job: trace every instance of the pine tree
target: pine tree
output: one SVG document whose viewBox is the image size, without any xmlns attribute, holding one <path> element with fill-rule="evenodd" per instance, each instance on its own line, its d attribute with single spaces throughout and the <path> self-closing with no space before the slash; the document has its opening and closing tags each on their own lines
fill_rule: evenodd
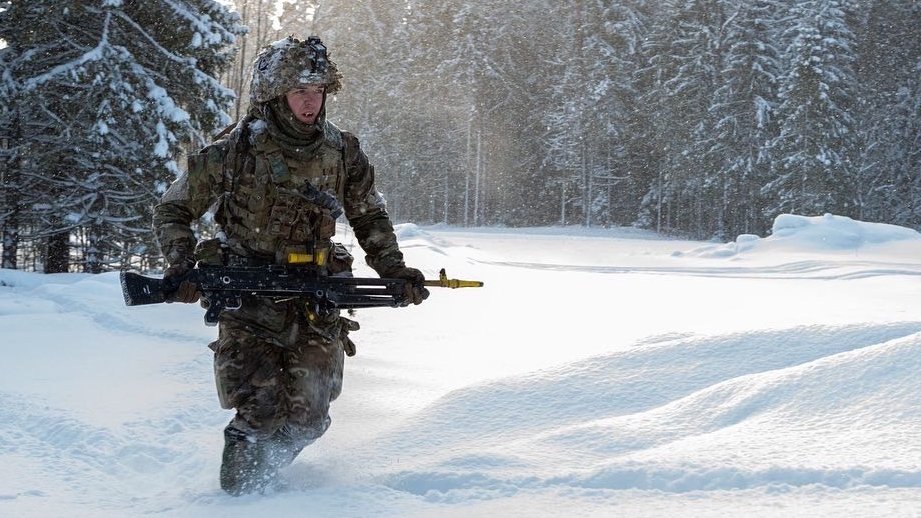
<svg viewBox="0 0 921 518">
<path fill-rule="evenodd" d="M 430 110 L 430 93 L 416 85 L 409 29 L 406 19 L 412 15 L 405 4 L 394 3 L 384 4 L 367 0 L 356 1 L 330 0 L 319 6 L 313 27 L 327 44 L 344 77 L 344 89 L 330 103 L 329 113 L 332 119 L 343 128 L 355 133 L 375 166 L 379 188 L 388 201 L 388 210 L 395 219 L 422 222 L 443 221 L 446 216 L 444 178 L 453 168 L 439 167 L 437 160 L 446 139 L 441 135 L 447 126 L 441 117 Z"/>
<path fill-rule="evenodd" d="M 490 118 L 497 107 L 496 102 L 505 89 L 490 91 L 496 77 L 502 73 L 502 67 L 495 61 L 496 55 L 495 50 L 499 44 L 498 27 L 507 14 L 490 8 L 489 2 L 467 3 L 451 2 L 428 8 L 441 23 L 440 27 L 448 29 L 441 61 L 433 67 L 436 75 L 443 77 L 456 87 L 451 96 L 459 110 L 454 114 L 466 122 L 461 142 L 465 142 L 463 203 L 465 224 L 477 225 L 485 223 L 487 213 L 486 206 L 488 189 L 486 185 L 492 172 L 488 159 L 491 146 L 489 131 L 494 122 Z M 421 34 L 427 39 L 439 36 L 432 34 Z M 423 27 L 414 27 L 418 32 Z"/>
<path fill-rule="evenodd" d="M 29 198 L 33 191 L 27 183 L 22 171 L 23 149 L 21 142 L 19 107 L 16 101 L 18 86 L 12 73 L 12 61 L 16 54 L 21 51 L 21 42 L 33 33 L 25 31 L 20 39 L 11 37 L 41 13 L 22 4 L 4 0 L 0 5 L 0 38 L 3 43 L 0 47 L 0 220 L 2 257 L 0 268 L 17 268 L 20 245 L 20 234 L 25 222 Z"/>
<path fill-rule="evenodd" d="M 411 102 L 406 108 L 421 126 L 434 129 L 441 138 L 434 142 L 426 132 L 416 132 L 413 127 L 403 140 L 406 149 L 417 150 L 433 146 L 440 149 L 439 154 L 454 161 L 451 165 L 442 164 L 439 173 L 452 175 L 442 177 L 440 185 L 448 209 L 465 225 L 484 224 L 488 211 L 491 168 L 489 163 L 495 145 L 491 135 L 495 122 L 492 117 L 501 118 L 500 105 L 507 96 L 509 86 L 497 79 L 507 72 L 497 60 L 496 49 L 506 37 L 497 27 L 504 24 L 507 14 L 492 9 L 489 1 L 474 3 L 424 1 L 414 3 L 408 18 L 409 53 L 404 56 L 412 65 L 408 72 L 413 78 L 402 90 Z M 411 163 L 402 167 L 415 173 L 402 183 L 407 187 L 427 185 L 417 179 L 421 164 Z M 429 198 L 431 194 L 404 188 L 412 200 Z M 432 99 L 438 99 L 438 105 L 432 105 Z"/>
<path fill-rule="evenodd" d="M 704 152 L 709 154 L 718 168 L 709 180 L 717 196 L 714 200 L 716 235 L 722 238 L 732 238 L 741 233 L 763 233 L 769 226 L 761 211 L 760 187 L 768 180 L 770 161 L 768 144 L 774 136 L 773 114 L 776 107 L 778 80 L 782 70 L 781 54 L 775 43 L 781 22 L 778 17 L 784 13 L 782 7 L 776 0 L 754 0 L 731 8 L 725 28 L 724 65 L 720 75 L 723 80 L 714 93 L 708 116 L 714 122 L 712 137 L 704 144 Z"/>
<path fill-rule="evenodd" d="M 601 59 L 595 61 L 596 75 L 605 86 L 603 95 L 598 99 L 596 119 L 600 124 L 599 131 L 605 144 L 596 151 L 600 172 L 598 187 L 605 199 L 601 216 L 605 225 L 629 225 L 635 222 L 643 196 L 648 190 L 653 175 L 650 170 L 650 153 L 642 136 L 648 128 L 648 121 L 643 117 L 636 75 L 642 63 L 641 51 L 649 17 L 647 1 L 640 1 L 615 3 L 605 8 L 599 33 L 593 45 L 599 51 Z"/>
<path fill-rule="evenodd" d="M 548 110 L 543 117 L 546 129 L 544 166 L 557 178 L 556 188 L 559 193 L 559 224 L 564 225 L 579 222 L 586 226 L 591 224 L 593 213 L 594 191 L 593 176 L 589 164 L 591 138 L 586 138 L 596 114 L 594 107 L 600 97 L 592 86 L 595 82 L 590 75 L 598 70 L 589 64 L 593 61 L 589 44 L 591 27 L 589 20 L 592 16 L 601 14 L 591 12 L 592 3 L 579 0 L 566 6 L 558 15 L 563 22 L 554 36 L 554 52 L 545 58 L 547 65 L 559 72 L 548 86 L 557 100 L 556 109 Z"/>
<path fill-rule="evenodd" d="M 849 14 L 839 0 L 814 0 L 796 3 L 790 10 L 790 16 L 795 22 L 785 35 L 789 45 L 786 51 L 789 67 L 780 87 L 778 115 L 779 134 L 772 143 L 775 169 L 773 180 L 765 186 L 763 192 L 771 198 L 765 215 L 772 217 L 782 213 L 794 213 L 808 215 L 831 213 L 856 216 L 856 173 L 853 162 L 856 125 L 852 114 L 856 100 L 856 78 L 853 66 L 855 59 L 854 34 L 846 21 Z"/>
<path fill-rule="evenodd" d="M 860 82 L 859 111 L 861 133 L 858 135 L 859 193 L 861 204 L 861 218 L 915 227 L 921 226 L 921 184 L 921 169 L 918 162 L 920 142 L 918 132 L 919 111 L 918 68 L 921 63 L 921 30 L 917 22 L 921 14 L 921 7 L 918 3 L 893 0 L 878 0 L 869 3 L 865 22 L 861 29 L 857 72 Z"/>
<path fill-rule="evenodd" d="M 29 232 L 32 238 L 47 238 L 54 255 L 45 263 L 45 271 L 66 271 L 69 259 L 68 242 L 79 237 L 85 271 L 95 272 L 152 252 L 149 225 L 152 205 L 179 171 L 175 158 L 183 152 L 182 145 L 200 147 L 213 131 L 230 121 L 224 112 L 235 96 L 214 77 L 231 62 L 234 37 L 241 32 L 236 16 L 211 0 L 174 0 L 142 4 L 117 0 L 90 2 L 41 0 L 13 6 L 23 10 L 21 25 L 0 36 L 10 42 L 9 60 L 22 136 L 15 146 L 24 157 L 22 175 L 26 181 L 34 181 L 42 198 L 34 200 Z"/>
<path fill-rule="evenodd" d="M 655 167 L 657 176 L 644 201 L 647 210 L 655 214 L 646 217 L 646 222 L 655 219 L 657 228 L 682 230 L 700 237 L 708 237 L 713 231 L 711 209 L 715 204 L 713 175 L 717 167 L 714 156 L 705 152 L 706 146 L 712 135 L 715 122 L 709 114 L 713 93 L 720 83 L 725 49 L 723 34 L 726 18 L 724 4 L 716 0 L 674 0 L 665 4 L 663 15 L 654 22 L 644 47 L 649 59 L 647 67 L 640 71 L 642 82 L 648 84 L 644 97 L 655 126 L 652 132 L 653 144 L 660 156 Z"/>
</svg>

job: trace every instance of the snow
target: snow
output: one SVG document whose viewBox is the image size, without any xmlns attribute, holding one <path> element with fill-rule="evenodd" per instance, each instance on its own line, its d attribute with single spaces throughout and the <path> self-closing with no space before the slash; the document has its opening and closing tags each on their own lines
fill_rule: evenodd
<svg viewBox="0 0 921 518">
<path fill-rule="evenodd" d="M 420 307 L 360 311 L 357 356 L 347 361 L 344 394 L 332 405 L 332 429 L 282 474 L 288 490 L 236 498 L 223 495 L 217 481 L 223 427 L 232 414 L 216 404 L 208 345 L 216 331 L 202 324 L 202 309 L 190 304 L 124 308 L 116 273 L 41 275 L 0 269 L 0 345 L 5 359 L 0 368 L 0 516 L 287 516 L 716 516 L 906 516 L 921 509 L 921 291 L 921 237 L 913 230 L 830 215 L 811 217 L 785 215 L 777 218 L 771 236 L 744 235 L 725 245 L 668 239 L 637 229 L 470 229 L 398 225 L 398 236 L 409 262 L 433 278 L 443 266 L 451 277 L 485 280 L 482 289 L 438 290 Z M 344 243 L 354 245 L 351 232 L 342 232 Z M 363 263 L 356 273 L 372 275 Z"/>
<path fill-rule="evenodd" d="M 861 222 L 846 217 L 829 214 L 819 217 L 807 217 L 788 214 L 784 214 L 777 217 L 772 228 L 771 236 L 763 239 L 753 235 L 741 235 L 733 242 L 726 244 L 704 246 L 690 253 L 702 257 L 726 257 L 733 256 L 752 250 L 764 251 L 773 250 L 801 251 L 805 252 L 818 251 L 829 253 L 859 254 L 863 249 L 864 245 L 882 243 L 896 243 L 902 241 L 921 241 L 921 235 L 915 230 L 888 224 Z"/>
<path fill-rule="evenodd" d="M 155 156 L 162 158 L 167 158 L 169 155 L 169 142 L 174 139 L 170 139 L 170 134 L 162 121 L 158 121 L 156 125 L 156 131 L 158 136 L 158 140 L 153 152 Z"/>
<path fill-rule="evenodd" d="M 190 115 L 184 110 L 178 107 L 169 95 L 166 90 L 151 81 L 148 80 L 148 92 L 147 97 L 156 104 L 159 115 L 173 122 L 178 123 L 186 122 L 190 119 Z"/>
<path fill-rule="evenodd" d="M 200 14 L 192 11 L 186 3 L 175 2 L 171 0 L 165 0 L 165 4 L 171 8 L 179 17 L 184 19 L 194 27 L 197 33 L 199 44 L 203 39 L 210 45 L 217 45 L 223 42 L 233 42 L 235 37 L 224 28 L 211 20 L 209 15 L 202 13 Z"/>
<path fill-rule="evenodd" d="M 77 71 L 82 71 L 84 66 L 93 62 L 102 61 L 106 52 L 110 46 L 105 32 L 102 38 L 96 47 L 94 47 L 81 55 L 76 59 L 69 62 L 58 65 L 52 68 L 47 72 L 23 81 L 22 88 L 26 91 L 31 91 L 63 75 L 70 75 L 72 79 L 77 80 Z"/>
</svg>

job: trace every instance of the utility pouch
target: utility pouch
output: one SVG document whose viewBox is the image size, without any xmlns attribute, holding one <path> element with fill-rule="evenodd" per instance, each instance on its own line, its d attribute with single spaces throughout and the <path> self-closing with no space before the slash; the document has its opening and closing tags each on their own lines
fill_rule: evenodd
<svg viewBox="0 0 921 518">
<path fill-rule="evenodd" d="M 199 242 L 196 246 L 194 253 L 194 258 L 198 264 L 208 266 L 222 266 L 226 265 L 226 248 L 218 237 Z"/>
<path fill-rule="evenodd" d="M 318 219 L 317 230 L 317 237 L 321 240 L 330 239 L 336 232 L 336 221 L 325 209 L 320 215 Z"/>
</svg>

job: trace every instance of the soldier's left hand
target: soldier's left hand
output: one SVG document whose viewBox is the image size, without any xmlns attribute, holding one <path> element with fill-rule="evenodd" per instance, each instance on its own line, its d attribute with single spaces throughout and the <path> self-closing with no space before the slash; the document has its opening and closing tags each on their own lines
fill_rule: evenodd
<svg viewBox="0 0 921 518">
<path fill-rule="evenodd" d="M 408 267 L 402 267 L 388 273 L 387 277 L 406 280 L 405 289 L 403 299 L 403 305 L 415 304 L 417 305 L 429 297 L 429 291 L 424 287 L 425 278 L 421 271 L 417 269 Z"/>
</svg>

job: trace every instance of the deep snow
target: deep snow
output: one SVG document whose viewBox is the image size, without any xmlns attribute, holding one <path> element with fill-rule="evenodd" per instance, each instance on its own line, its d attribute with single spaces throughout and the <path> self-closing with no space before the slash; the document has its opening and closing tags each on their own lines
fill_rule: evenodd
<svg viewBox="0 0 921 518">
<path fill-rule="evenodd" d="M 217 407 L 207 344 L 216 332 L 202 324 L 202 310 L 193 304 L 124 308 L 116 275 L 39 275 L 0 269 L 0 516 L 250 516 L 254 513 L 302 516 L 901 516 L 921 515 L 921 235 L 912 230 L 830 216 L 808 218 L 786 215 L 777 219 L 772 237 L 744 236 L 725 244 L 672 240 L 634 229 L 465 229 L 403 225 L 397 230 L 408 261 L 433 277 L 445 266 L 450 276 L 486 281 L 483 289 L 438 290 L 418 308 L 361 310 L 357 357 L 347 360 L 344 393 L 332 407 L 333 428 L 283 473 L 289 490 L 239 498 L 226 497 L 216 484 L 223 427 L 232 414 Z M 363 264 L 357 274 L 372 274 Z"/>
</svg>

